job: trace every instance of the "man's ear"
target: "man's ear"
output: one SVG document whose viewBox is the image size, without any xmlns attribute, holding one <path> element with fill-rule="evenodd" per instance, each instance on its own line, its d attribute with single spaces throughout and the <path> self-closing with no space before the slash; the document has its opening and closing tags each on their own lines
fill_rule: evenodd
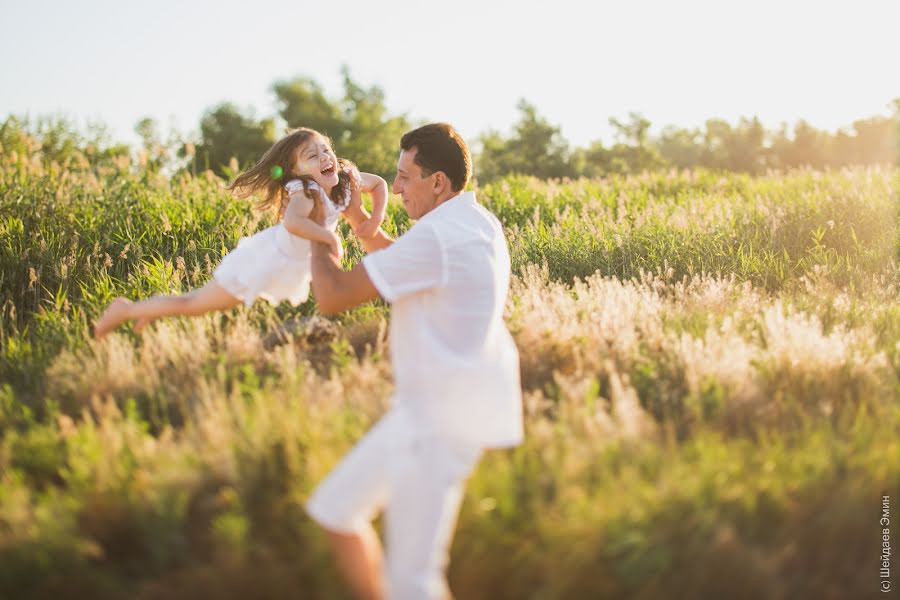
<svg viewBox="0 0 900 600">
<path fill-rule="evenodd" d="M 443 171 L 437 171 L 434 175 L 433 192 L 437 195 L 442 194 L 450 183 L 446 175 Z"/>
</svg>

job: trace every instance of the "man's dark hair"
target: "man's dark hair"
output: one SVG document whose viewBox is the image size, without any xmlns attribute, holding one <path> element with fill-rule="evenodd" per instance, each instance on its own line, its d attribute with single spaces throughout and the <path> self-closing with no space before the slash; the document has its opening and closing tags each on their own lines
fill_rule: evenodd
<svg viewBox="0 0 900 600">
<path fill-rule="evenodd" d="M 464 140 L 452 126 L 446 123 L 434 123 L 420 127 L 405 134 L 401 139 L 400 145 L 402 150 L 407 151 L 416 148 L 415 162 L 423 171 L 423 177 L 438 171 L 444 172 L 450 180 L 453 191 L 460 192 L 465 188 L 472 174 L 472 164 L 470 152 Z"/>
</svg>

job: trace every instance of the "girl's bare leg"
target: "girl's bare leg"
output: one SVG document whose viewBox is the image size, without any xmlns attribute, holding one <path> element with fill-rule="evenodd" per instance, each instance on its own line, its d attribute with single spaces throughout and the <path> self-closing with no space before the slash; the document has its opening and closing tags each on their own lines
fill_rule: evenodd
<svg viewBox="0 0 900 600">
<path fill-rule="evenodd" d="M 135 331 L 139 331 L 156 319 L 167 316 L 191 316 L 229 309 L 242 302 L 212 280 L 203 287 L 182 295 L 157 295 L 143 301 L 133 302 L 125 298 L 116 298 L 110 305 L 95 325 L 95 338 L 100 339 L 126 321 L 136 320 Z"/>
</svg>

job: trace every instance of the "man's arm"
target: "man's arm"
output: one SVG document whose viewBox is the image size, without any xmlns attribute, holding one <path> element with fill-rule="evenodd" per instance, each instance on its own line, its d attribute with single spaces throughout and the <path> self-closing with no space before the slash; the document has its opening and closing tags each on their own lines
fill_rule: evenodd
<svg viewBox="0 0 900 600">
<path fill-rule="evenodd" d="M 367 253 L 369 253 L 386 248 L 392 244 L 394 240 L 387 234 L 383 230 L 379 228 L 374 235 L 365 238 L 357 237 Z"/>
<path fill-rule="evenodd" d="M 378 292 L 369 277 L 363 264 L 359 263 L 349 272 L 343 270 L 338 259 L 324 243 L 312 242 L 312 288 L 320 312 L 327 315 L 333 315 L 379 297 Z M 393 241 L 379 231 L 388 240 Z"/>
</svg>

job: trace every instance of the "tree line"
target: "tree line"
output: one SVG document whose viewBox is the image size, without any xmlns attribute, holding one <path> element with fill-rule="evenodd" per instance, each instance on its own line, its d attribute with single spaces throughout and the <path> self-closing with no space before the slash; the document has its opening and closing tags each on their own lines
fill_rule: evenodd
<svg viewBox="0 0 900 600">
<path fill-rule="evenodd" d="M 475 173 L 481 183 L 514 173 L 532 175 L 543 179 L 593 177 L 667 168 L 689 169 L 696 168 L 752 173 L 808 166 L 818 169 L 857 165 L 897 164 L 900 153 L 900 97 L 890 104 L 892 115 L 860 119 L 834 133 L 817 129 L 804 121 L 770 131 L 755 117 L 740 119 L 735 125 L 721 119 L 708 119 L 701 128 L 665 127 L 657 136 L 650 135 L 651 122 L 640 113 L 630 113 L 626 119 L 609 118 L 615 136 L 611 146 L 597 140 L 584 147 L 572 147 L 562 135 L 559 127 L 541 116 L 535 106 L 523 99 L 518 103 L 518 119 L 508 134 L 488 130 L 475 140 Z M 10 115 L 0 126 L 0 144 L 3 152 L 30 150 L 22 145 L 39 145 L 44 158 L 61 162 L 76 154 L 89 164 L 96 165 L 135 155 L 142 167 L 152 170 L 212 171 L 227 178 L 256 161 L 288 127 L 307 126 L 330 135 L 339 154 L 353 159 L 362 170 L 392 177 L 401 135 L 416 125 L 404 114 L 391 114 L 386 105 L 384 91 L 378 86 L 365 87 L 353 80 L 347 67 L 342 70 L 343 94 L 336 98 L 329 97 L 314 79 L 301 77 L 275 82 L 271 89 L 276 101 L 277 115 L 260 118 L 228 101 L 209 108 L 200 120 L 198 133 L 188 136 L 172 130 L 164 140 L 157 123 L 148 117 L 139 121 L 134 128 L 142 141 L 139 149 L 111 142 L 103 124 L 91 124 L 83 134 L 64 118 L 42 117 L 34 121 Z"/>
<path fill-rule="evenodd" d="M 651 122 L 639 113 L 630 113 L 627 119 L 608 119 L 615 132 L 615 141 L 609 147 L 598 140 L 582 148 L 572 148 L 561 135 L 559 128 L 540 116 L 535 106 L 522 99 L 518 106 L 520 117 L 510 136 L 491 131 L 481 136 L 482 149 L 479 158 L 479 178 L 489 180 L 511 173 L 531 174 L 540 178 L 595 177 L 612 173 L 625 174 L 664 168 L 692 169 L 701 168 L 758 174 L 770 169 L 809 167 L 820 169 L 856 165 L 896 164 L 900 155 L 900 97 L 892 102 L 893 116 L 877 116 L 853 122 L 851 126 L 832 133 L 816 129 L 804 121 L 798 121 L 790 131 L 785 124 L 776 130 L 767 130 L 757 118 L 742 118 L 734 125 L 722 119 L 708 119 L 701 128 L 665 127 L 657 137 L 649 135 Z"/>
</svg>

